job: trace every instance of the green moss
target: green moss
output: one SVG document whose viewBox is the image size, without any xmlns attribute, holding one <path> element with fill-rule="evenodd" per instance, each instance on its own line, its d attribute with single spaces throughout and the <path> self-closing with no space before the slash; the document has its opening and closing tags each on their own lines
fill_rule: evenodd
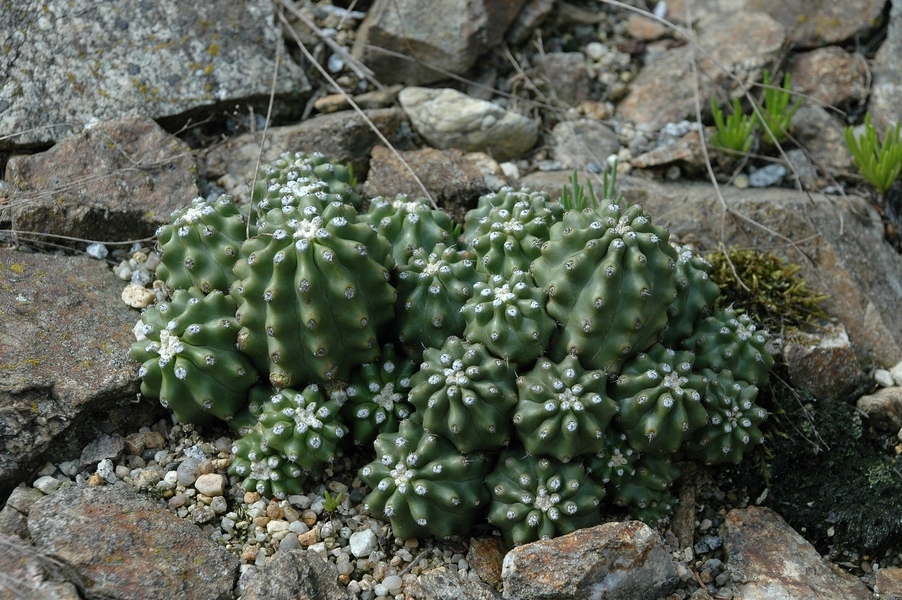
<svg viewBox="0 0 902 600">
<path fill-rule="evenodd" d="M 707 254 L 706 259 L 712 266 L 709 276 L 720 288 L 721 295 L 715 304 L 716 308 L 726 308 L 732 306 L 736 312 L 746 314 L 773 331 L 783 331 L 787 329 L 799 329 L 828 317 L 819 304 L 828 296 L 818 294 L 807 287 L 807 283 L 798 275 L 801 266 L 786 262 L 774 253 L 755 250 L 743 250 L 732 248 L 726 251 Z"/>
</svg>

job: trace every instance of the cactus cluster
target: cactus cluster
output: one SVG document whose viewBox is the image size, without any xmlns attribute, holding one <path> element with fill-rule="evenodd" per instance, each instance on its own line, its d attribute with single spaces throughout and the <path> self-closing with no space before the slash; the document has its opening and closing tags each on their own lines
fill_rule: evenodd
<svg viewBox="0 0 902 600">
<path fill-rule="evenodd" d="M 689 457 L 709 463 L 736 462 L 761 439 L 760 425 L 767 415 L 754 401 L 773 363 L 766 347 L 767 333 L 745 316 L 713 308 L 719 290 L 706 277 L 710 266 L 688 249 L 671 246 L 667 233 L 640 206 L 590 199 L 580 210 L 551 201 L 547 194 L 507 188 L 482 197 L 460 226 L 422 199 L 374 199 L 363 213 L 350 171 L 319 156 L 290 154 L 263 169 L 251 206 L 239 208 L 230 197 L 195 201 L 159 231 L 160 272 L 172 299 L 143 312 L 131 353 L 141 363 L 142 393 L 160 399 L 185 423 L 225 419 L 237 434 L 232 473 L 243 487 L 271 498 L 299 492 L 308 478 L 317 477 L 343 450 L 372 445 L 377 456 L 359 474 L 372 491 L 363 501 L 368 511 L 389 521 L 397 537 L 462 534 L 486 516 L 512 545 L 557 535 L 600 522 L 602 505 L 612 504 L 650 521 L 666 516 L 674 501 L 668 490 L 678 474 L 674 461 Z"/>
</svg>

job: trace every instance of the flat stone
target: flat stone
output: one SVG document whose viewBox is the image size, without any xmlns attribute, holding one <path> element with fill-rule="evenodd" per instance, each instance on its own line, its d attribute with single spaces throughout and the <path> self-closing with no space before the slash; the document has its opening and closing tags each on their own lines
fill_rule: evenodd
<svg viewBox="0 0 902 600">
<path fill-rule="evenodd" d="M 432 147 L 440 149 L 456 148 L 464 151 L 489 153 L 497 160 L 501 161 L 521 155 L 531 149 L 538 140 L 538 128 L 532 119 L 483 100 L 474 99 L 450 88 L 436 89 L 409 87 L 402 90 L 399 95 L 399 102 L 410 120 L 413 127 Z"/>
<path fill-rule="evenodd" d="M 852 196 L 844 197 L 796 191 L 782 188 L 744 189 L 721 187 L 725 205 L 721 203 L 711 186 L 701 182 L 662 183 L 622 174 L 617 181 L 626 201 L 641 205 L 652 215 L 654 223 L 667 227 L 674 237 L 690 235 L 703 253 L 716 250 L 721 245 L 774 251 L 783 259 L 800 265 L 799 274 L 813 291 L 829 297 L 821 304 L 828 314 L 842 323 L 858 358 L 863 364 L 888 367 L 897 363 L 902 355 L 902 288 L 902 258 L 885 240 L 879 216 L 867 200 Z M 569 185 L 570 171 L 551 173 L 535 172 L 521 179 L 520 184 L 559 197 L 563 185 Z"/>
<path fill-rule="evenodd" d="M 896 433 L 902 429 L 902 387 L 894 387 L 879 388 L 875 393 L 862 396 L 857 400 L 857 408 L 869 417 L 867 423 L 879 430 Z"/>
<path fill-rule="evenodd" d="M 222 496 L 227 485 L 227 481 L 224 475 L 217 473 L 207 473 L 199 475 L 194 483 L 195 489 L 202 494 L 211 497 Z"/>
<path fill-rule="evenodd" d="M 894 567 L 887 567 L 878 569 L 875 582 L 875 592 L 881 600 L 902 600 L 902 568 Z"/>
<path fill-rule="evenodd" d="M 871 600 L 871 594 L 860 580 L 831 567 L 804 538 L 795 531 L 776 513 L 769 509 L 755 506 L 744 509 L 733 509 L 726 515 L 725 524 L 724 547 L 727 559 L 726 563 L 736 590 L 732 600 Z"/>
<path fill-rule="evenodd" d="M 575 106 L 589 99 L 589 80 L 586 68 L 586 56 L 580 52 L 550 52 L 538 56 L 535 60 L 536 73 L 539 81 L 544 85 L 544 93 L 555 102 L 557 106 L 564 109 Z"/>
<path fill-rule="evenodd" d="M 244 589 L 242 596 L 243 600 L 287 600 L 352 599 L 346 587 L 338 581 L 338 572 L 334 564 L 327 561 L 315 552 L 302 550 L 281 551 L 281 549 L 251 581 Z"/>
<path fill-rule="evenodd" d="M 44 555 L 27 542 L 17 537 L 0 533 L 0 586 L 0 594 L 4 599 L 17 600 L 77 600 L 81 598 L 73 581 L 79 584 L 77 576 L 63 564 L 51 557 Z"/>
<path fill-rule="evenodd" d="M 500 170 L 496 163 L 482 153 L 471 153 L 465 154 L 458 150 L 437 150 L 430 148 L 400 153 L 401 160 L 387 148 L 379 146 L 373 149 L 370 176 L 362 189 L 367 197 L 382 196 L 392 198 L 397 194 L 405 194 L 413 198 L 424 197 L 424 192 L 405 165 L 405 161 L 427 189 L 437 205 L 461 220 L 466 211 L 475 207 L 479 197 L 492 190 L 480 163 L 491 162 Z"/>
<path fill-rule="evenodd" d="M 190 4 L 173 0 L 153 2 L 126 0 L 111 7 L 88 0 L 51 0 L 40 5 L 30 4 L 0 8 L 0 30 L 9 33 L 4 53 L 3 82 L 0 86 L 0 150 L 53 144 L 69 131 L 79 131 L 85 126 L 133 112 L 164 121 L 170 130 L 177 130 L 193 118 L 215 115 L 251 104 L 265 115 L 277 46 L 283 43 L 271 3 L 264 0 L 233 1 L 221 0 Z M 276 92 L 278 113 L 296 113 L 310 87 L 301 68 L 283 50 Z"/>
<path fill-rule="evenodd" d="M 501 578 L 503 558 L 502 545 L 499 538 L 472 538 L 470 542 L 466 558 L 470 568 L 478 574 L 483 581 L 493 586 L 501 582 Z"/>
<path fill-rule="evenodd" d="M 856 392 L 864 391 L 870 383 L 870 378 L 861 369 L 845 329 L 842 325 L 833 326 L 825 324 L 808 332 L 795 331 L 788 333 L 782 351 L 793 386 L 806 390 L 819 401 L 846 401 Z M 825 377 L 824 373 L 829 373 L 830 377 Z"/>
<path fill-rule="evenodd" d="M 149 117 L 129 116 L 103 122 L 64 139 L 51 149 L 37 154 L 12 157 L 7 164 L 6 178 L 14 187 L 7 210 L 12 214 L 13 229 L 28 232 L 32 231 L 92 240 L 115 241 L 152 237 L 158 227 L 168 222 L 172 211 L 189 202 L 199 194 L 196 184 L 197 168 L 189 148 L 176 137 L 166 132 Z"/>
<path fill-rule="evenodd" d="M 168 600 L 172 598 L 188 597 L 198 600 L 224 600 L 230 597 L 237 575 L 239 560 L 214 542 L 199 528 L 173 515 L 149 498 L 118 486 L 92 488 L 71 486 L 35 502 L 29 514 L 28 529 L 37 548 L 69 564 L 84 579 L 86 592 L 92 597 L 109 597 L 121 599 Z"/>
<path fill-rule="evenodd" d="M 763 69 L 769 67 L 783 50 L 786 33 L 784 26 L 762 12 L 738 11 L 724 14 L 698 33 L 698 42 L 711 56 L 696 53 L 698 68 L 698 83 L 691 71 L 692 51 L 688 45 L 671 49 L 643 68 L 632 83 L 626 96 L 617 107 L 617 115 L 638 125 L 642 124 L 657 130 L 669 122 L 677 122 L 695 116 L 696 93 L 701 96 L 703 108 L 719 87 L 730 93 L 737 83 L 724 71 L 725 67 L 738 79 L 749 84 L 760 80 Z M 756 31 L 754 36 L 747 35 L 748 31 Z"/>
<path fill-rule="evenodd" d="M 794 114 L 791 128 L 792 134 L 809 152 L 811 159 L 821 175 L 841 176 L 845 173 L 856 171 L 844 137 L 845 123 L 829 111 L 813 103 L 804 103 Z"/>
<path fill-rule="evenodd" d="M 806 0 L 785 0 L 781 2 L 773 2 L 769 0 L 746 0 L 745 9 L 751 11 L 760 11 L 769 15 L 786 27 L 789 41 L 795 48 L 812 48 L 844 42 L 855 37 L 866 39 L 873 33 L 881 20 L 881 14 L 886 3 L 882 0 L 845 0 L 841 2 L 810 2 Z"/>
<path fill-rule="evenodd" d="M 376 0 L 367 12 L 367 16 L 357 31 L 353 53 L 375 72 L 377 78 L 384 84 L 403 83 L 410 85 L 426 84 L 445 79 L 447 72 L 461 76 L 487 51 L 502 41 L 505 32 L 517 15 L 526 0 L 447 0 L 438 3 L 424 2 L 417 0 Z M 399 58 L 397 54 L 405 55 L 408 59 Z"/>
<path fill-rule="evenodd" d="M 86 467 L 93 465 L 105 459 L 116 459 L 121 455 L 125 448 L 125 441 L 123 437 L 116 435 L 101 434 L 84 448 L 81 454 L 80 459 L 81 466 Z"/>
<path fill-rule="evenodd" d="M 439 567 L 419 576 L 414 586 L 409 586 L 407 590 L 411 597 L 420 600 L 443 600 L 447 599 L 462 600 L 501 600 L 502 596 L 488 585 L 460 579 L 456 572 L 452 573 L 446 567 Z"/>
<path fill-rule="evenodd" d="M 0 334 L 0 501 L 34 469 L 50 460 L 58 461 L 78 456 L 84 446 L 102 432 L 113 432 L 127 418 L 151 419 L 160 410 L 150 401 L 135 402 L 138 389 L 137 365 L 127 354 L 134 337 L 132 329 L 139 315 L 122 304 L 117 297 L 122 284 L 104 263 L 85 257 L 48 256 L 0 248 Z"/>
<path fill-rule="evenodd" d="M 577 168 L 581 171 L 585 170 L 590 163 L 594 163 L 598 168 L 604 167 L 608 156 L 616 153 L 620 148 L 620 144 L 616 134 L 610 127 L 594 119 L 582 118 L 573 120 L 562 121 L 555 126 L 552 131 L 552 143 L 551 154 L 554 159 L 561 162 L 563 168 Z"/>
<path fill-rule="evenodd" d="M 582 599 L 590 597 L 631 599 L 660 598 L 665 597 L 676 580 L 676 568 L 658 533 L 639 521 L 612 522 L 580 530 L 564 536 L 522 545 L 511 550 L 504 558 L 502 573 L 505 599 L 535 598 Z"/>
<path fill-rule="evenodd" d="M 851 103 L 859 103 L 865 100 L 869 92 L 868 81 L 868 65 L 864 56 L 858 53 L 849 53 L 836 45 L 793 55 L 788 61 L 787 70 L 791 75 L 792 87 L 793 91 L 809 95 L 822 103 L 843 108 Z"/>
<path fill-rule="evenodd" d="M 369 156 L 373 147 L 382 142 L 365 120 L 370 120 L 379 132 L 395 144 L 404 146 L 396 138 L 405 116 L 399 108 L 364 110 L 365 118 L 354 111 L 344 111 L 315 117 L 290 126 L 276 127 L 268 129 L 261 156 L 261 144 L 262 132 L 242 134 L 210 149 L 203 156 L 203 166 L 206 176 L 214 180 L 236 198 L 249 199 L 248 190 L 259 158 L 261 166 L 274 161 L 285 152 L 322 153 L 331 160 L 352 165 L 357 179 L 365 179 L 369 169 Z"/>
</svg>

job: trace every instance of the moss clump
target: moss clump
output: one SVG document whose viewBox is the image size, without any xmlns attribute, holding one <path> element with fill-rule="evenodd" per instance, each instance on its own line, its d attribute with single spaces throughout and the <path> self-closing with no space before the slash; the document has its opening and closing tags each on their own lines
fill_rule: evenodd
<svg viewBox="0 0 902 600">
<path fill-rule="evenodd" d="M 716 308 L 726 308 L 732 306 L 736 312 L 744 313 L 763 324 L 772 331 L 803 328 L 808 325 L 828 317 L 819 304 L 828 296 L 818 294 L 807 287 L 807 283 L 799 276 L 800 266 L 785 261 L 772 252 L 731 248 L 725 251 L 708 254 L 705 258 L 712 266 L 708 277 L 719 286 L 721 294 L 715 304 Z"/>
</svg>

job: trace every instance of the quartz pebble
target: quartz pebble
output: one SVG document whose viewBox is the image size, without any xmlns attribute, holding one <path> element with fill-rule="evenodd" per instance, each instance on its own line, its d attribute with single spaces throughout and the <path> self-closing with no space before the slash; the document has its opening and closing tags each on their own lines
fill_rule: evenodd
<svg viewBox="0 0 902 600">
<path fill-rule="evenodd" d="M 223 495 L 226 484 L 226 480 L 223 475 L 216 473 L 207 473 L 199 476 L 194 484 L 195 489 L 200 493 L 210 497 Z"/>
<path fill-rule="evenodd" d="M 370 530 L 354 532 L 350 537 L 349 544 L 352 553 L 356 558 L 368 557 L 378 548 L 378 544 L 375 533 Z"/>
</svg>

